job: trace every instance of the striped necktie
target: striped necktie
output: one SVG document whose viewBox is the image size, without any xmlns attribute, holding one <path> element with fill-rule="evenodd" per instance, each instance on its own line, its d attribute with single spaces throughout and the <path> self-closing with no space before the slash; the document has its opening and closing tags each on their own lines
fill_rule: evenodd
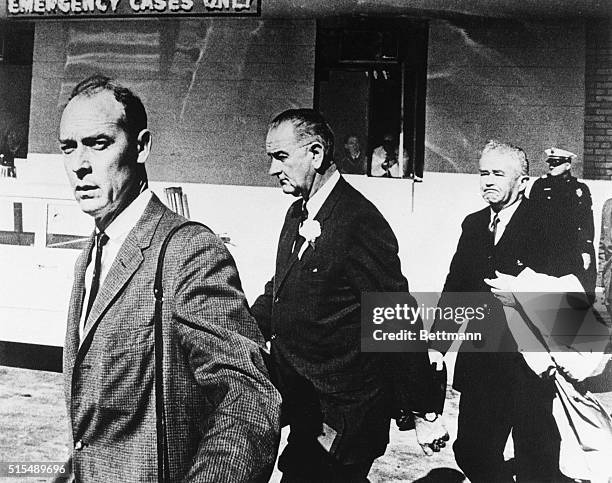
<svg viewBox="0 0 612 483">
<path fill-rule="evenodd" d="M 500 220 L 499 216 L 496 212 L 495 214 L 489 225 L 489 230 L 491 234 L 492 238 L 492 242 L 494 246 L 496 242 L 497 225 L 498 226 Z"/>
</svg>

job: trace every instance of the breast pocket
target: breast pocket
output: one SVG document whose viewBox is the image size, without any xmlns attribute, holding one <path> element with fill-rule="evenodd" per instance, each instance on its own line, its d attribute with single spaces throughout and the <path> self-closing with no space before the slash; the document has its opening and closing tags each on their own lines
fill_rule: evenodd
<svg viewBox="0 0 612 483">
<path fill-rule="evenodd" d="M 324 286 L 331 284 L 333 280 L 333 273 L 330 267 L 323 264 L 310 263 L 302 267 L 300 271 L 300 279 L 306 290 L 311 293 L 318 293 L 326 287 Z"/>
<path fill-rule="evenodd" d="M 153 325 L 124 331 L 115 332 L 106 338 L 99 376 L 99 398 L 98 403 L 101 408 L 124 412 L 132 412 L 139 408 L 145 407 L 148 399 L 153 389 L 154 377 L 154 338 Z"/>
</svg>

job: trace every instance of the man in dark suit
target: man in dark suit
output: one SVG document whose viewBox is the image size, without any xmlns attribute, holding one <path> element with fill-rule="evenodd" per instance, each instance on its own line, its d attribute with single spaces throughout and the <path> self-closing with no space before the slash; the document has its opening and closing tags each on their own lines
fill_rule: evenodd
<svg viewBox="0 0 612 483">
<path fill-rule="evenodd" d="M 387 444 L 392 407 L 396 406 L 411 416 L 415 413 L 419 441 L 427 452 L 444 446 L 445 431 L 439 422 L 429 423 L 424 420 L 434 420 L 435 393 L 431 369 L 425 352 L 396 354 L 362 353 L 360 349 L 360 309 L 362 292 L 408 292 L 407 283 L 400 270 L 397 241 L 387 222 L 376 208 L 340 176 L 333 162 L 334 140 L 331 129 L 319 113 L 309 109 L 284 111 L 271 122 L 266 141 L 266 150 L 271 159 L 270 174 L 277 177 L 284 192 L 300 198 L 289 209 L 280 235 L 275 275 L 266 285 L 264 293 L 254 303 L 252 310 L 266 339 L 271 341 L 273 371 L 283 398 L 284 418 L 291 428 L 288 444 L 279 461 L 284 481 L 364 481 L 375 458 L 383 454 Z"/>
<path fill-rule="evenodd" d="M 537 272 L 557 276 L 568 275 L 576 266 L 575 261 L 559 256 L 564 247 L 553 241 L 524 194 L 528 179 L 528 161 L 522 149 L 492 140 L 484 148 L 479 163 L 481 194 L 489 206 L 466 217 L 462 224 L 462 231 L 438 307 L 485 307 L 488 315 L 481 320 L 474 318 L 467 324 L 466 333 L 482 334 L 482 341 L 464 342 L 455 362 L 454 388 L 461 392 L 457 439 L 453 446 L 457 463 L 473 483 L 512 482 L 515 471 L 518 481 L 565 481 L 559 470 L 559 434 L 552 416 L 553 382 L 539 378 L 525 363 L 508 328 L 502 302 L 492 294 L 485 279 L 496 279 L 496 272 L 515 276 L 528 266 Z M 515 469 L 504 463 L 504 449 L 511 430 L 514 443 Z M 437 319 L 432 331 L 456 332 L 459 326 L 451 320 Z M 435 341 L 431 347 L 443 354 L 450 348 L 450 342 Z"/>
<path fill-rule="evenodd" d="M 152 146 L 144 105 L 132 92 L 106 77 L 94 76 L 76 86 L 61 118 L 59 138 L 66 171 L 80 208 L 95 219 L 95 234 L 77 261 L 70 305 L 64 354 L 65 393 L 74 451 L 72 457 L 74 475 L 77 481 L 176 481 L 267 481 L 277 453 L 280 397 L 267 377 L 260 350 L 263 340 L 254 320 L 250 317 L 235 264 L 221 241 L 203 226 L 188 226 L 176 233 L 168 247 L 163 275 L 164 301 L 161 329 L 164 341 L 155 347 L 153 280 L 162 243 L 169 231 L 187 220 L 166 208 L 148 188 L 144 163 Z M 163 402 L 157 404 L 155 368 L 158 350 L 163 354 Z M 167 452 L 160 452 L 158 416 L 164 416 Z M 167 458 L 164 475 L 158 473 L 163 458 Z"/>
</svg>

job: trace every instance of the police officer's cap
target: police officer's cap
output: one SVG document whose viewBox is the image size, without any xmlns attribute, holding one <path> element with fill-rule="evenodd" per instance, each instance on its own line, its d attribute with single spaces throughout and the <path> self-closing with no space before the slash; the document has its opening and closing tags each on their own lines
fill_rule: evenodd
<svg viewBox="0 0 612 483">
<path fill-rule="evenodd" d="M 571 162 L 573 158 L 577 157 L 577 155 L 568 151 L 562 149 L 556 148 L 545 149 L 545 153 L 547 157 L 546 162 L 554 166 L 562 164 L 566 162 Z"/>
</svg>

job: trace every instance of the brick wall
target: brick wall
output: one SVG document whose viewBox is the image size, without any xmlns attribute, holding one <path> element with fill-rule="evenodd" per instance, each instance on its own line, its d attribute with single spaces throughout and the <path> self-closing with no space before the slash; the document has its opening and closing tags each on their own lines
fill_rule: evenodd
<svg viewBox="0 0 612 483">
<path fill-rule="evenodd" d="M 36 22 L 30 117 L 30 153 L 58 153 L 57 131 L 61 110 L 76 82 L 93 73 L 100 72 L 120 80 L 140 95 L 149 113 L 149 127 L 153 133 L 153 152 L 147 164 L 150 180 L 248 185 L 276 185 L 267 172 L 268 165 L 264 145 L 266 126 L 272 115 L 291 107 L 312 107 L 314 86 L 315 20 L 231 19 L 101 21 L 97 22 Z"/>
<path fill-rule="evenodd" d="M 612 30 L 612 25 L 608 19 L 588 22 L 586 29 L 585 95 L 584 152 L 584 177 L 590 179 L 612 179 Z"/>
</svg>

